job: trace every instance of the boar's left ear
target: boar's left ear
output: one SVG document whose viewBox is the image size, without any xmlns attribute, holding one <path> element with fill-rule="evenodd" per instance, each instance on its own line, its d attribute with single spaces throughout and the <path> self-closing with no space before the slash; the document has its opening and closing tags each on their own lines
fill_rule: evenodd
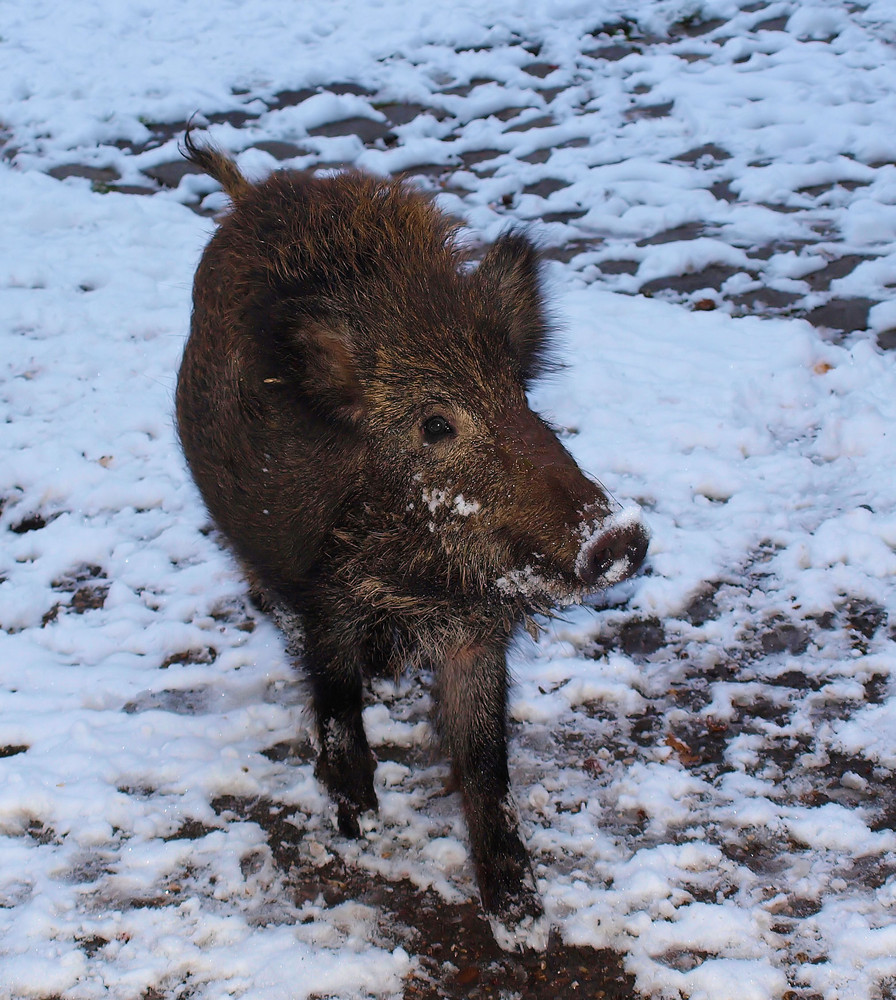
<svg viewBox="0 0 896 1000">
<path fill-rule="evenodd" d="M 365 412 L 364 394 L 357 378 L 357 364 L 349 331 L 338 321 L 328 321 L 324 319 L 307 319 L 293 327 L 289 334 L 288 355 L 283 368 L 289 382 L 300 391 L 311 408 L 334 418 L 350 422 L 358 421 Z"/>
<path fill-rule="evenodd" d="M 542 299 L 540 276 L 540 255 L 530 239 L 521 232 L 511 231 L 503 235 L 488 249 L 479 266 L 476 275 L 487 309 L 496 311 L 499 325 L 505 330 L 511 352 L 516 358 L 521 379 L 526 386 L 551 367 L 548 355 L 550 349 L 549 326 Z"/>
</svg>

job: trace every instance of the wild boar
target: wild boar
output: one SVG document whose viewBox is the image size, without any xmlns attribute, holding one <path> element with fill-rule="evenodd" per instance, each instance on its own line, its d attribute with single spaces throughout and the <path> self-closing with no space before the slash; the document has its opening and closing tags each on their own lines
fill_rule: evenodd
<svg viewBox="0 0 896 1000">
<path fill-rule="evenodd" d="M 208 510 L 298 645 L 310 687 L 319 749 L 316 772 L 335 802 L 340 832 L 358 838 L 360 813 L 376 809 L 375 762 L 361 720 L 364 675 L 419 664 L 435 676 L 436 727 L 462 797 L 483 906 L 506 943 L 525 939 L 543 913 L 509 788 L 506 724 L 508 681 L 505 654 L 515 630 L 535 613 L 578 600 L 635 572 L 645 556 L 648 535 L 638 515 L 621 509 L 598 483 L 586 477 L 546 423 L 527 406 L 527 390 L 546 365 L 550 330 L 540 288 L 538 251 L 524 234 L 511 231 L 492 244 L 476 268 L 457 234 L 458 226 L 409 185 L 349 170 L 329 177 L 282 170 L 253 185 L 223 153 L 188 136 L 185 156 L 220 182 L 233 204 L 205 250 L 195 277 L 192 320 L 177 386 L 176 421 L 185 456 Z"/>
</svg>

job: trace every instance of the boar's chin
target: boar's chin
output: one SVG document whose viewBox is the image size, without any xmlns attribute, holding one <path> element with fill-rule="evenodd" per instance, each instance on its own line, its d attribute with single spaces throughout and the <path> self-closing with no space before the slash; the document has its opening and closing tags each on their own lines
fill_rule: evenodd
<svg viewBox="0 0 896 1000">
<path fill-rule="evenodd" d="M 554 607 L 580 603 L 594 591 L 593 587 L 584 585 L 574 578 L 566 575 L 552 576 L 535 566 L 527 565 L 520 569 L 514 569 L 507 572 L 494 582 L 494 588 L 503 600 L 509 600 L 522 605 L 532 612 L 545 612 Z"/>
</svg>

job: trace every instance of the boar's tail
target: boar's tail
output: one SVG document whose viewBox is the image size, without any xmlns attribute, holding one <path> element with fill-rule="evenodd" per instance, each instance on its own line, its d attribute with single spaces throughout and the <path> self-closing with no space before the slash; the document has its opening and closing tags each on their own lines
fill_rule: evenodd
<svg viewBox="0 0 896 1000">
<path fill-rule="evenodd" d="M 248 193 L 252 186 L 242 174 L 232 159 L 211 143 L 201 145 L 197 145 L 192 136 L 194 129 L 189 123 L 184 136 L 182 154 L 191 162 L 220 183 L 231 200 L 235 200 Z"/>
</svg>

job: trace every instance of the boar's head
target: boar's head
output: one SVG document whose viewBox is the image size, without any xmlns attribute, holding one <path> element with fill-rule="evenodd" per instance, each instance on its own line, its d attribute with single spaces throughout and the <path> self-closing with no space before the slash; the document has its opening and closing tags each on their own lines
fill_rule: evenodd
<svg viewBox="0 0 896 1000">
<path fill-rule="evenodd" d="M 351 204 L 376 212 L 375 218 L 358 209 L 351 218 L 328 220 L 342 236 L 339 253 L 317 268 L 314 250 L 299 239 L 277 259 L 276 292 L 264 305 L 264 322 L 275 325 L 280 346 L 274 381 L 342 431 L 336 440 L 349 476 L 357 483 L 346 541 L 358 551 L 353 568 L 361 575 L 374 567 L 378 581 L 399 581 L 411 591 L 439 589 L 469 597 L 484 596 L 531 611 L 570 601 L 624 579 L 638 568 L 646 552 L 647 533 L 638 516 L 619 508 L 602 487 L 584 475 L 548 425 L 528 407 L 526 391 L 547 365 L 548 326 L 539 286 L 537 251 L 524 235 L 512 232 L 496 241 L 475 269 L 455 239 L 454 227 L 424 199 L 364 175 L 345 174 L 336 181 L 366 188 Z"/>
</svg>

